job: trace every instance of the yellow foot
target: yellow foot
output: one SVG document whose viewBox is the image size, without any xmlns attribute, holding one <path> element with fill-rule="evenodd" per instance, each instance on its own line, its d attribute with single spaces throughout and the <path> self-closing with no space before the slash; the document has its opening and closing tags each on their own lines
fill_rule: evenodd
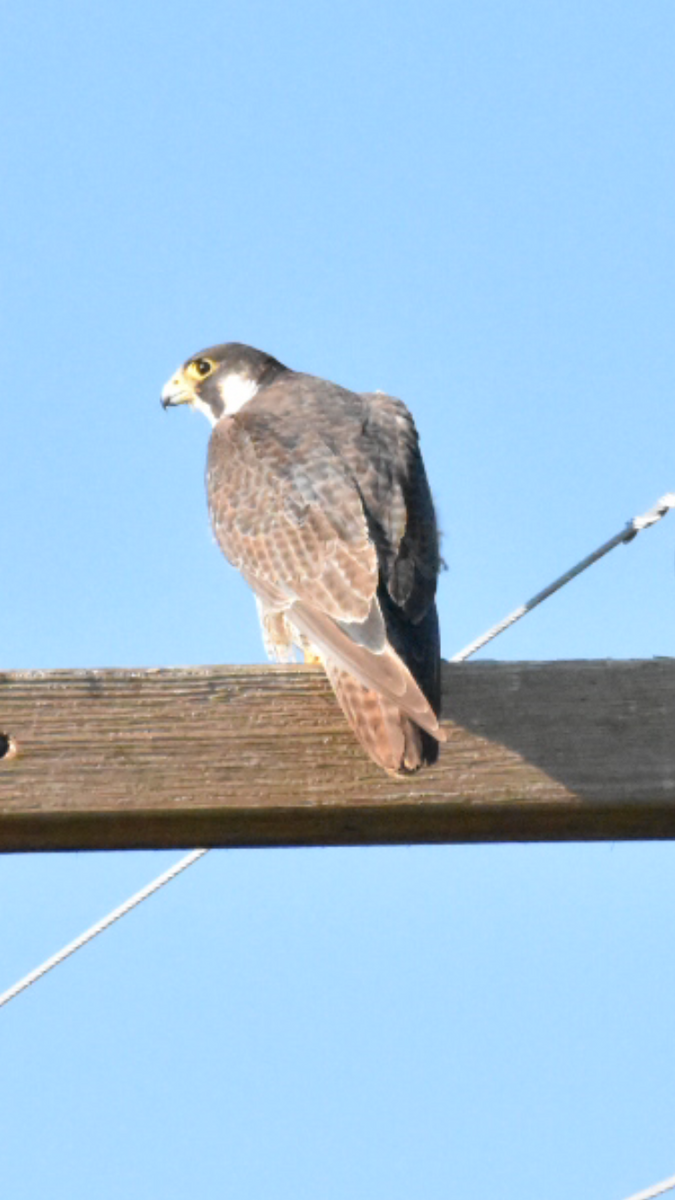
<svg viewBox="0 0 675 1200">
<path fill-rule="evenodd" d="M 305 649 L 303 652 L 305 665 L 322 665 L 322 660 L 319 654 L 313 650 Z"/>
</svg>

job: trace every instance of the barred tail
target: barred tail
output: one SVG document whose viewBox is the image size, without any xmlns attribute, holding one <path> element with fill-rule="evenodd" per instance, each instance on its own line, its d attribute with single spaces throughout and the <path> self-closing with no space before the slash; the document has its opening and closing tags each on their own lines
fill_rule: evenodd
<svg viewBox="0 0 675 1200">
<path fill-rule="evenodd" d="M 438 741 L 416 724 L 391 701 L 364 686 L 340 667 L 324 661 L 325 670 L 340 706 L 361 745 L 374 762 L 387 771 L 398 774 L 410 773 L 435 762 L 438 756 Z"/>
</svg>

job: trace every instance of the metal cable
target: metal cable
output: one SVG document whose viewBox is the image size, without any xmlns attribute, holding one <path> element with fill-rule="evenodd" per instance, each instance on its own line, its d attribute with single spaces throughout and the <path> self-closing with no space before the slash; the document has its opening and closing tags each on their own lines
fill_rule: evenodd
<svg viewBox="0 0 675 1200">
<path fill-rule="evenodd" d="M 191 852 L 135 894 L 42 964 L 0 995 L 0 1008 L 68 957 L 158 890 L 208 852 L 207 849 L 198 849 Z"/>
<path fill-rule="evenodd" d="M 630 542 L 644 529 L 656 523 L 675 506 L 675 493 L 668 493 L 659 500 L 656 505 L 643 515 L 635 517 L 617 534 L 521 606 L 513 611 L 490 629 L 451 658 L 449 662 L 460 662 L 467 659 L 582 572 L 609 552 L 617 545 Z"/>
<path fill-rule="evenodd" d="M 667 1191 L 675 1188 L 675 1175 L 658 1184 L 654 1185 L 627 1198 L 627 1200 L 653 1200 L 653 1198 L 661 1195 Z"/>
</svg>

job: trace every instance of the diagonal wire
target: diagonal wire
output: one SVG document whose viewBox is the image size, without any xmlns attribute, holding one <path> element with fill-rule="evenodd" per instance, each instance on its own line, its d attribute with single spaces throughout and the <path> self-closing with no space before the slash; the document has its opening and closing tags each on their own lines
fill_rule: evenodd
<svg viewBox="0 0 675 1200">
<path fill-rule="evenodd" d="M 627 1200 L 652 1200 L 675 1187 L 675 1174 L 669 1178 L 664 1180 L 660 1183 L 634 1194 L 627 1198 Z"/>
<path fill-rule="evenodd" d="M 514 611 L 480 637 L 452 657 L 451 662 L 464 661 L 587 568 L 619 544 L 631 541 L 642 530 L 657 522 L 675 506 L 675 493 L 667 493 L 644 515 L 635 517 L 617 534 L 522 606 Z M 151 895 L 208 852 L 206 848 L 193 851 L 65 947 L 0 995 L 0 1008 L 4 1005 Z M 629 1200 L 647 1200 L 661 1192 L 648 1191 Z M 661 1191 L 669 1190 L 661 1184 Z M 675 1180 L 667 1187 L 675 1186 Z"/>
<path fill-rule="evenodd" d="M 588 568 L 618 545 L 632 541 L 638 533 L 659 521 L 675 506 L 675 493 L 667 493 L 646 513 L 633 519 L 618 533 L 545 588 L 524 604 L 513 611 L 490 629 L 451 658 L 450 662 L 461 662 L 474 654 L 485 645 L 507 629 L 574 578 Z"/>
<path fill-rule="evenodd" d="M 144 887 L 38 967 L 32 971 L 0 995 L 0 1008 L 68 957 L 150 896 L 207 853 L 207 849 L 197 849 L 189 853 L 149 884 Z"/>
</svg>

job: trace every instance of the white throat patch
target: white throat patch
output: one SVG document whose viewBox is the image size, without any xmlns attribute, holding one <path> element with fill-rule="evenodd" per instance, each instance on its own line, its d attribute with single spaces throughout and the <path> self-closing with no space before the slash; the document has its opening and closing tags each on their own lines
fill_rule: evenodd
<svg viewBox="0 0 675 1200">
<path fill-rule="evenodd" d="M 224 403 L 225 410 L 224 415 L 232 415 L 238 411 L 255 396 L 259 389 L 258 384 L 253 380 L 236 373 L 229 373 L 217 384 Z"/>
<path fill-rule="evenodd" d="M 213 411 L 212 407 L 196 396 L 192 397 L 191 404 L 195 411 L 202 413 L 207 419 L 211 425 L 215 425 L 219 419 Z"/>
</svg>

